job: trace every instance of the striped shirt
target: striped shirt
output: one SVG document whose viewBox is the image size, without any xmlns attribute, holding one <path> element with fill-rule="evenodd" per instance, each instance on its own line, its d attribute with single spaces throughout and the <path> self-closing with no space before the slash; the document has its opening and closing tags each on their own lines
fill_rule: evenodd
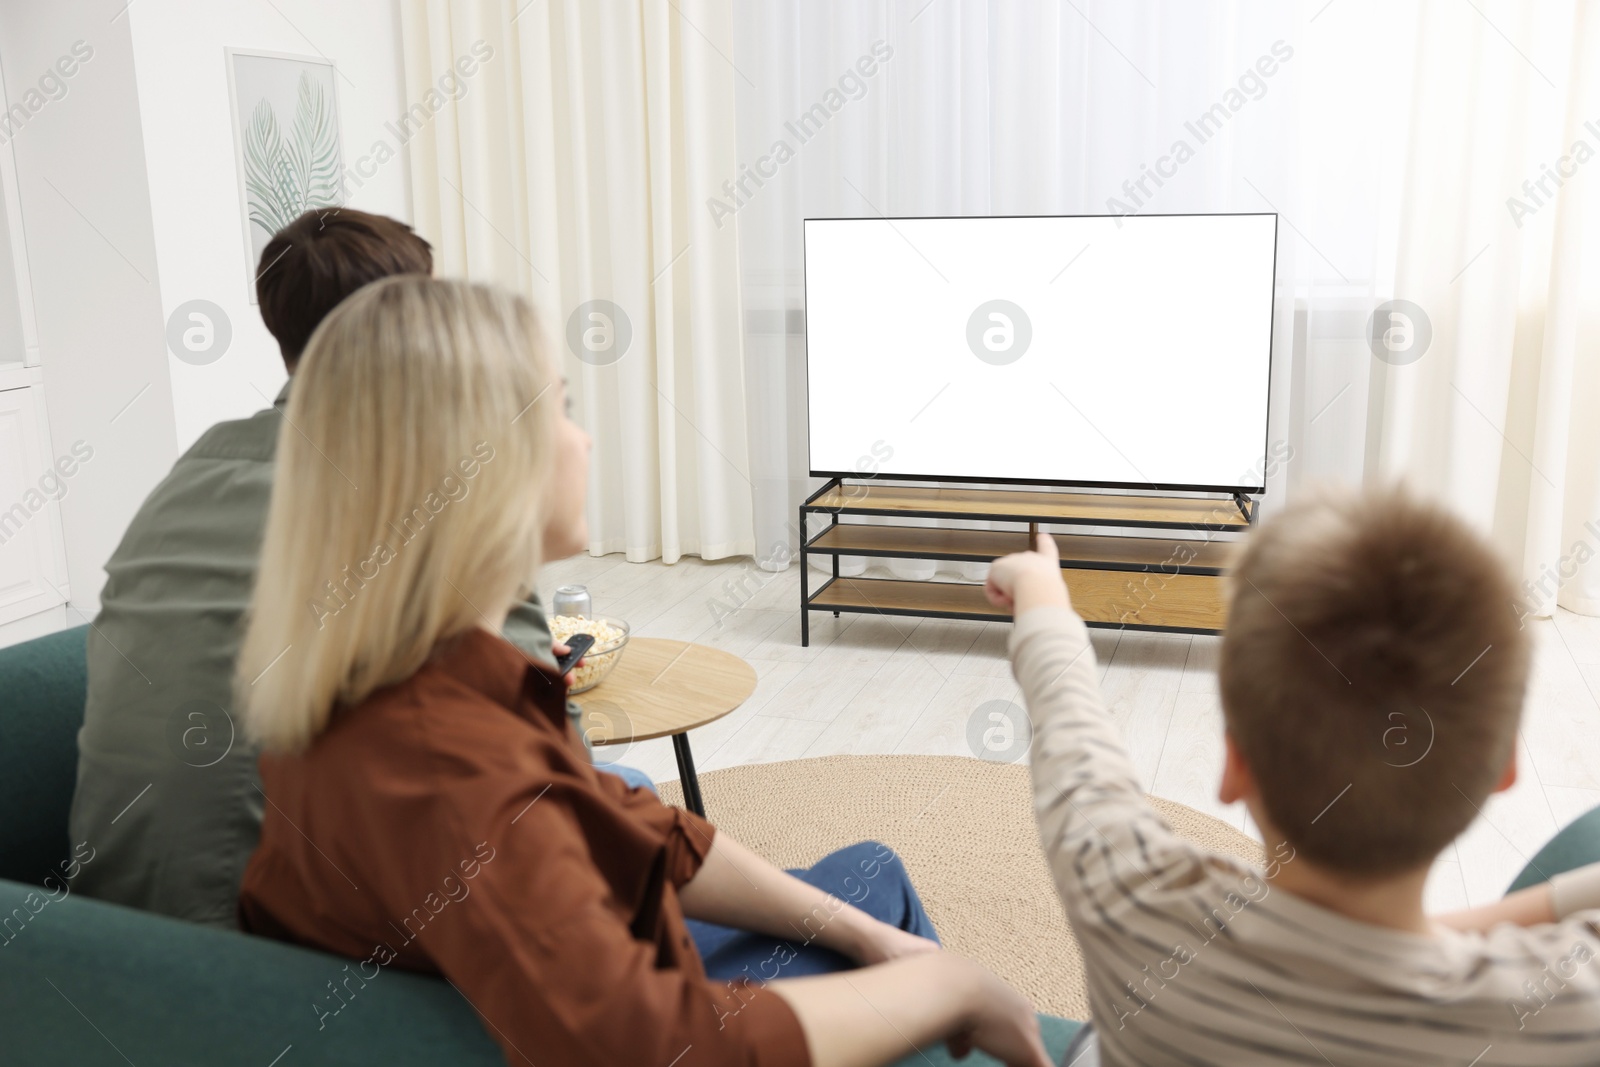
<svg viewBox="0 0 1600 1067">
<path fill-rule="evenodd" d="M 1274 887 L 1266 876 L 1294 856 L 1286 845 L 1260 871 L 1230 857 L 1207 852 L 1177 837 L 1150 805 L 1098 692 L 1095 658 L 1084 623 L 1068 608 L 1035 608 L 1018 619 L 1011 638 L 1012 669 L 1024 693 L 1034 730 L 1031 754 L 1037 820 L 1047 859 L 1084 957 L 1092 1015 L 1103 1062 L 1110 1064 L 1258 1065 L 1600 1065 L 1600 910 L 1600 867 L 1583 868 L 1553 881 L 1559 922 L 1528 928 L 1505 924 L 1484 935 L 1443 930 L 1423 936 L 1348 919 Z"/>
</svg>

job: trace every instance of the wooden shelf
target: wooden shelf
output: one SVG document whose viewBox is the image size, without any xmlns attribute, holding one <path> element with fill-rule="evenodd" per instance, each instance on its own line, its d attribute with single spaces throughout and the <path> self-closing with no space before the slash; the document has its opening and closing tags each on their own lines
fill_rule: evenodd
<svg viewBox="0 0 1600 1067">
<path fill-rule="evenodd" d="M 1028 547 L 1026 532 L 848 524 L 836 524 L 817 535 L 807 545 L 807 552 L 985 562 Z M 1228 567 L 1242 542 L 1232 541 L 1056 534 L 1055 540 L 1064 564 L 1084 569 L 1204 574 L 1220 574 Z"/>
<path fill-rule="evenodd" d="M 873 611 L 889 614 L 934 615 L 1004 620 L 1010 618 L 1008 613 L 991 605 L 984 595 L 982 586 L 964 583 L 860 578 L 838 578 L 830 581 L 814 595 L 808 605 L 813 609 Z"/>
<path fill-rule="evenodd" d="M 1075 610 L 1091 625 L 1170 631 L 1219 631 L 1224 627 L 1226 611 L 1224 578 L 1212 575 L 1186 574 L 1133 574 L 1115 571 L 1066 568 L 1062 571 Z M 949 582 L 856 578 L 833 579 L 809 599 L 805 609 L 1006 621 L 1010 614 L 989 604 L 980 585 Z"/>
<path fill-rule="evenodd" d="M 955 488 L 922 488 L 869 484 L 854 484 L 831 487 L 804 504 L 804 510 L 853 514 L 895 514 L 907 516 L 1139 527 L 1143 526 L 1224 531 L 1249 529 L 1250 523 L 1231 499 L 1162 496 Z"/>
</svg>

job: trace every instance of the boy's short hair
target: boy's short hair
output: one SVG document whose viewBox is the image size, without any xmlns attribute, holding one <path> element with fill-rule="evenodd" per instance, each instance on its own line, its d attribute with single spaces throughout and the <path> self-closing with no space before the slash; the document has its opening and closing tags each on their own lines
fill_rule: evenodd
<svg viewBox="0 0 1600 1067">
<path fill-rule="evenodd" d="M 263 321 L 278 342 L 286 367 L 292 372 L 317 326 L 345 298 L 372 281 L 398 274 L 432 274 L 431 246 L 403 221 L 342 207 L 328 207 L 305 212 L 273 236 L 264 249 L 257 267 L 256 290 Z"/>
<path fill-rule="evenodd" d="M 1478 534 L 1448 512 L 1396 488 L 1367 494 L 1324 494 L 1291 506 L 1252 535 L 1231 577 L 1230 606 L 1219 671 L 1226 728 L 1256 781 L 1265 815 L 1301 856 L 1331 871 L 1362 877 L 1388 876 L 1423 867 L 1468 826 L 1512 759 L 1530 664 L 1529 638 L 1521 629 L 1518 592 L 1506 567 Z"/>
</svg>

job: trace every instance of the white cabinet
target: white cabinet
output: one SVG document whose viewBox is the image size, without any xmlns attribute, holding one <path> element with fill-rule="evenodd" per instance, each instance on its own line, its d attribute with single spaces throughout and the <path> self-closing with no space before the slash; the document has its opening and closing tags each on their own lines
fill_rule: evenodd
<svg viewBox="0 0 1600 1067">
<path fill-rule="evenodd" d="M 0 388 L 0 626 L 65 603 L 69 594 L 58 500 L 71 490 L 72 476 L 77 471 L 78 459 L 69 453 L 61 457 L 51 455 L 44 411 L 44 386 L 26 379 L 38 376 L 35 369 L 0 370 L 0 386 L 18 383 L 16 388 Z"/>
</svg>

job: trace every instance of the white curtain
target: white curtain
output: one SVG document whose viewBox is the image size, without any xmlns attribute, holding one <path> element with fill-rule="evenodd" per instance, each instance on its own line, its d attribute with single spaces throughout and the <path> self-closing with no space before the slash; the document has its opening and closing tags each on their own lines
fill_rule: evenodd
<svg viewBox="0 0 1600 1067">
<path fill-rule="evenodd" d="M 1064 4 L 990 0 L 763 0 L 736 8 L 731 52 L 738 117 L 736 184 L 705 189 L 705 210 L 739 230 L 757 545 L 772 559 L 795 542 L 795 508 L 807 490 L 801 225 L 810 216 L 1279 211 L 1279 293 L 1269 438 L 1286 460 L 1268 469 L 1268 499 L 1280 502 L 1311 483 L 1406 478 L 1445 497 L 1520 561 L 1529 596 L 1545 614 L 1556 600 L 1576 611 L 1600 612 L 1600 493 L 1600 428 L 1586 410 L 1600 394 L 1596 305 L 1599 220 L 1581 210 L 1600 163 L 1575 163 L 1578 140 L 1600 150 L 1595 11 L 1577 0 L 1449 2 L 1088 0 Z M 1431 346 L 1410 363 L 1377 355 L 1370 334 L 1378 306 L 1396 298 L 1416 304 L 1431 327 Z M 1543 163 L 1566 175 L 1519 224 L 1507 201 L 1541 179 Z M 1220 103 L 1230 116 L 1220 132 L 1200 142 L 1186 125 Z M 788 124 L 820 102 L 831 117 L 804 139 Z M 1177 142 L 1191 150 L 1175 166 Z"/>
<path fill-rule="evenodd" d="M 1433 332 L 1432 348 L 1419 361 L 1399 366 L 1375 364 L 1370 407 L 1368 473 L 1405 476 L 1438 489 L 1521 560 L 1526 593 L 1538 614 L 1548 614 L 1556 600 L 1571 610 L 1600 615 L 1600 566 L 1586 562 L 1600 553 L 1600 423 L 1593 414 L 1600 392 L 1600 204 L 1591 191 L 1600 169 L 1600 73 L 1600 10 L 1591 2 L 1506 5 L 1495 21 L 1444 3 L 1425 7 L 1416 51 L 1412 130 L 1406 159 L 1395 285 L 1427 311 Z"/>
<path fill-rule="evenodd" d="M 733 171 L 735 154 L 730 0 L 627 3 L 610 0 L 401 0 L 406 96 L 429 117 L 406 128 L 416 228 L 435 245 L 437 274 L 506 284 L 532 297 L 563 360 L 576 415 L 595 438 L 588 512 L 592 554 L 623 551 L 631 561 L 750 554 L 754 551 L 736 230 L 717 226 L 702 205 L 704 193 Z"/>
</svg>

